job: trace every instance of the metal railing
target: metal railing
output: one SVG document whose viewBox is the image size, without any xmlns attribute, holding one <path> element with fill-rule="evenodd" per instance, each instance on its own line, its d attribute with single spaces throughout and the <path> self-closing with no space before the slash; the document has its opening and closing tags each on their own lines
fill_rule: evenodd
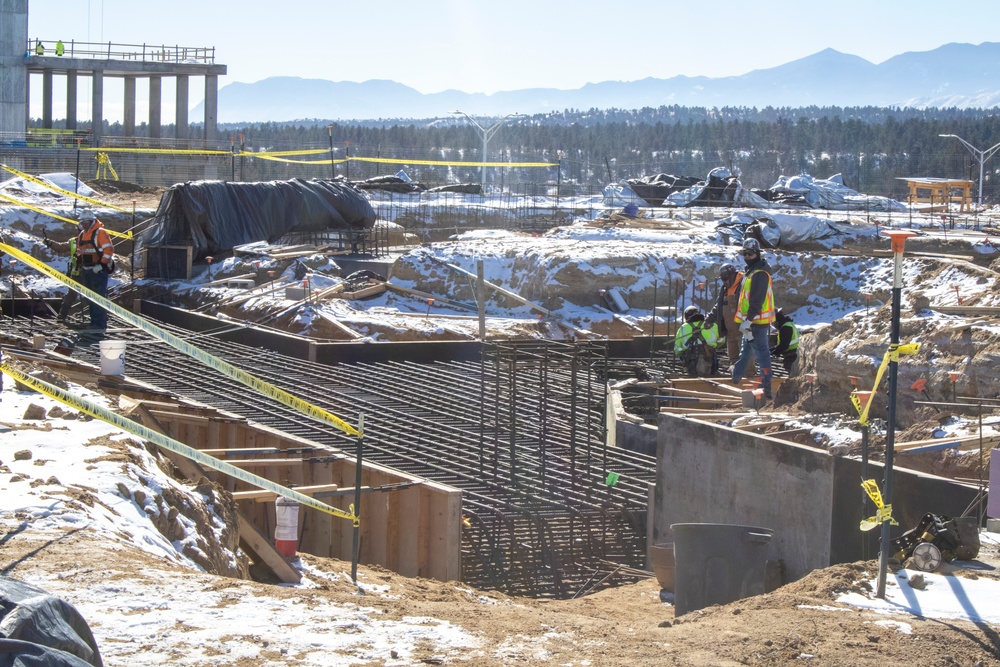
<svg viewBox="0 0 1000 667">
<path fill-rule="evenodd" d="M 215 47 L 193 47 L 174 45 L 136 44 L 122 44 L 110 42 L 79 42 L 72 40 L 66 43 L 56 40 L 29 39 L 26 43 L 25 56 L 50 56 L 142 62 L 206 64 L 215 64 Z"/>
</svg>

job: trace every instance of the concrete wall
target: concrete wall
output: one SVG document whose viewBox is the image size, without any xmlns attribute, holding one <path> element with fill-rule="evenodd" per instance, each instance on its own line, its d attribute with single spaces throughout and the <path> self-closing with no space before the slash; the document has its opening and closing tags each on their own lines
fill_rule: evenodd
<svg viewBox="0 0 1000 667">
<path fill-rule="evenodd" d="M 813 570 L 836 563 L 875 558 L 878 552 L 878 528 L 865 534 L 859 528 L 860 520 L 875 513 L 872 507 L 863 505 L 860 460 L 830 456 L 825 451 L 666 413 L 660 415 L 657 444 L 656 485 L 650 510 L 651 543 L 672 541 L 671 523 L 721 523 L 764 527 L 775 530 L 767 558 L 784 560 L 786 581 L 796 580 Z M 891 528 L 892 539 L 913 528 L 925 513 L 960 517 L 976 496 L 976 487 L 895 467 L 893 502 L 894 516 L 901 525 Z M 866 477 L 882 482 L 883 467 L 870 463 Z"/>
<path fill-rule="evenodd" d="M 0 134 L 1 140 L 10 140 L 10 134 L 24 135 L 27 121 L 27 94 L 28 76 L 25 61 L 25 48 L 28 31 L 28 0 L 0 0 Z"/>
<path fill-rule="evenodd" d="M 834 459 L 824 452 L 665 413 L 660 415 L 656 470 L 653 542 L 673 541 L 669 526 L 675 523 L 716 523 L 755 526 L 774 529 L 775 533 L 768 547 L 768 559 L 783 559 L 788 579 L 796 579 L 813 570 L 829 565 L 830 503 L 833 493 L 833 475 Z"/>
</svg>

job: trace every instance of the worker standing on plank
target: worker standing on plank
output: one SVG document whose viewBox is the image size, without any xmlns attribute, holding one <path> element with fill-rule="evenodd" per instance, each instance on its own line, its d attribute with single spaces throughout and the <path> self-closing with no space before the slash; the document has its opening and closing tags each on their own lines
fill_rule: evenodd
<svg viewBox="0 0 1000 667">
<path fill-rule="evenodd" d="M 114 249 L 109 235 L 101 221 L 97 220 L 93 210 L 83 209 L 79 219 L 79 232 L 76 238 L 76 250 L 82 275 L 82 284 L 101 296 L 106 297 L 109 276 L 114 270 Z M 91 328 L 99 333 L 106 329 L 108 317 L 105 309 L 96 303 L 91 302 L 89 310 Z"/>
<path fill-rule="evenodd" d="M 731 379 L 736 385 L 742 380 L 744 372 L 750 362 L 755 358 L 760 368 L 761 384 L 765 399 L 772 400 L 772 377 L 769 338 L 770 326 L 776 317 L 772 287 L 771 267 L 762 256 L 759 242 L 753 238 L 747 238 L 743 244 L 743 254 L 746 265 L 745 277 L 742 283 L 735 320 L 743 339 L 740 356 L 731 370 Z"/>
</svg>

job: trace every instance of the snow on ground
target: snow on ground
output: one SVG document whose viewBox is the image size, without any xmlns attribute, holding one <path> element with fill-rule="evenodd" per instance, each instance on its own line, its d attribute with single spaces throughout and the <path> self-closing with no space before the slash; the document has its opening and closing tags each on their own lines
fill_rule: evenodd
<svg viewBox="0 0 1000 667">
<path fill-rule="evenodd" d="M 361 661 L 368 651 L 394 651 L 403 665 L 419 642 L 432 642 L 447 656 L 478 647 L 481 640 L 455 625 L 426 618 L 382 619 L 359 598 L 357 605 L 295 604 L 241 591 L 246 582 L 227 580 L 224 585 L 207 586 L 200 580 L 153 575 L 124 587 L 116 584 L 80 589 L 49 573 L 27 578 L 28 583 L 60 591 L 92 622 L 98 638 L 114 635 L 116 642 L 157 645 L 141 658 L 144 665 L 177 664 L 170 650 L 168 629 L 181 620 L 208 638 L 223 636 L 235 626 L 263 638 L 261 646 L 243 645 L 249 656 L 267 645 L 283 654 L 293 652 L 301 665 L 327 665 L 328 651 L 350 651 Z M 197 499 L 197 493 L 160 472 L 147 450 L 129 437 L 99 422 L 70 419 L 22 420 L 29 402 L 41 405 L 47 412 L 56 405 L 48 398 L 16 389 L 7 377 L 0 399 L 0 520 L 7 529 L 53 537 L 71 530 L 84 530 L 198 573 L 201 568 L 183 553 L 197 538 L 189 532 L 175 541 L 168 540 L 155 528 L 146 509 L 122 495 L 121 489 L 146 489 L 150 498 L 168 487 Z M 649 288 L 683 262 L 695 264 L 694 274 L 713 284 L 721 256 L 736 259 L 736 248 L 724 245 L 712 224 L 682 229 L 603 228 L 578 223 L 531 240 L 527 250 L 523 234 L 471 231 L 456 236 L 452 241 L 415 250 L 475 273 L 475 258 L 486 258 L 486 280 L 509 287 L 512 283 L 515 260 L 525 252 L 543 252 L 573 261 L 582 271 L 611 277 L 634 270 L 633 292 Z M 839 601 L 857 607 L 924 617 L 1000 623 L 1000 582 L 925 574 L 926 588 L 913 589 L 905 571 L 892 579 L 885 602 L 852 593 Z M 315 316 L 358 322 L 363 335 L 365 322 L 407 330 L 440 331 L 444 327 L 476 329 L 477 324 L 434 318 L 437 313 L 459 314 L 453 308 L 387 294 L 363 302 L 327 301 L 322 307 L 300 312 L 300 323 L 307 329 Z M 868 308 L 884 303 L 891 281 L 891 261 L 872 259 L 843 279 L 845 296 L 807 298 L 795 315 L 800 324 L 822 325 L 846 316 L 862 319 Z M 24 208 L 0 207 L 0 225 L 7 241 L 27 250 L 38 249 L 38 229 L 57 229 L 65 224 Z M 947 304 L 983 290 L 982 276 L 955 268 L 921 289 L 933 302 Z M 217 275 L 239 273 L 247 265 L 231 256 L 173 287 L 178 292 L 198 290 Z M 612 317 L 610 311 L 566 301 L 554 312 L 582 328 Z M 834 262 L 834 258 L 819 258 L 806 268 L 796 256 L 781 255 L 782 287 L 788 291 L 819 262 Z M 22 287 L 47 295 L 58 291 L 57 284 L 5 261 Z M 491 313 L 499 326 L 521 327 L 538 319 L 526 305 Z M 303 561 L 303 590 L 348 576 L 343 572 L 323 572 Z M 310 276 L 311 287 L 317 291 L 340 282 L 333 264 L 315 267 Z M 831 443 L 857 439 L 856 432 L 826 423 L 810 426 L 823 430 Z M 941 425 L 942 435 L 959 435 L 976 425 L 957 417 Z M 616 266 L 608 257 L 645 257 L 648 263 L 636 269 Z M 244 310 L 287 300 L 281 293 L 247 300 Z M 922 263 L 909 260 L 904 267 L 904 281 L 919 282 Z M 392 596 L 393 591 L 362 580 L 359 593 Z M 89 505 L 70 501 L 83 488 L 99 501 Z M 111 456 L 115 443 L 131 452 L 126 465 Z M 246 295 L 221 286 L 213 291 L 218 300 Z M 109 664 L 115 664 L 116 644 L 101 644 Z M 975 252 L 995 254 L 993 243 L 976 242 Z M 852 234 L 874 235 L 873 226 L 859 225 Z M 43 257 L 59 270 L 65 267 L 64 258 Z M 921 218 L 916 227 L 934 228 L 934 218 Z M 96 395 L 77 385 L 71 390 L 99 401 Z M 9 290 L 10 271 L 5 269 L 0 289 Z M 696 216 L 682 211 L 674 219 L 696 221 Z M 664 259 L 657 252 L 671 243 L 671 257 Z M 553 261 L 546 271 L 556 275 L 563 265 Z M 265 261 L 255 271 L 274 270 L 277 266 Z M 53 211 L 68 216 L 71 208 L 61 204 Z M 18 452 L 30 452 L 30 458 L 18 458 Z M 292 278 L 290 267 L 279 277 Z"/>
</svg>

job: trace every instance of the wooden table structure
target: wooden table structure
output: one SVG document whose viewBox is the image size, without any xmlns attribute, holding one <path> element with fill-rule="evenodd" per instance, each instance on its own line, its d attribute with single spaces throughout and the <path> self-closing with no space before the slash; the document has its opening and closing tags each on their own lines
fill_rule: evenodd
<svg viewBox="0 0 1000 667">
<path fill-rule="evenodd" d="M 960 212 L 966 212 L 971 210 L 971 189 L 973 184 L 971 180 L 924 177 L 903 177 L 896 179 L 906 181 L 909 190 L 908 204 L 929 204 L 932 209 L 935 205 L 946 206 L 955 203 L 960 204 Z"/>
</svg>

